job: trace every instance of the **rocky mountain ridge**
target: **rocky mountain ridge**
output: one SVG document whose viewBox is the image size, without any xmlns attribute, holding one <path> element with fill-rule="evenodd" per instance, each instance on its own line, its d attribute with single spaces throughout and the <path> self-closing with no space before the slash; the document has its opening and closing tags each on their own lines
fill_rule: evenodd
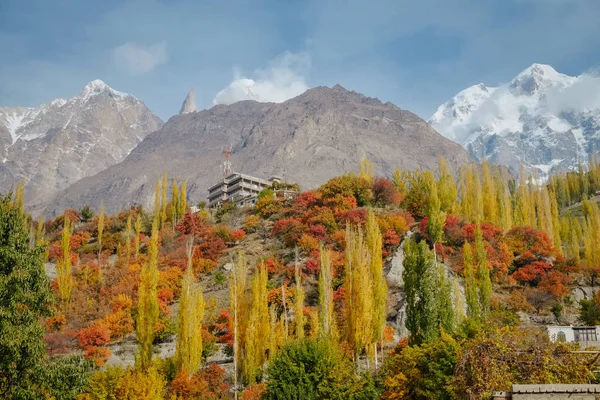
<svg viewBox="0 0 600 400">
<path fill-rule="evenodd" d="M 114 90 L 101 80 L 94 80 L 86 85 L 79 94 L 68 99 L 56 99 L 49 103 L 34 108 L 16 107 L 0 107 L 0 192 L 9 192 L 23 179 L 25 183 L 25 198 L 28 209 L 35 210 L 46 205 L 53 195 L 83 177 L 93 175 L 124 159 L 134 147 L 150 133 L 160 128 L 163 123 L 139 100 L 131 95 Z"/>
<path fill-rule="evenodd" d="M 171 177 L 187 180 L 190 203 L 205 200 L 208 188 L 221 178 L 222 149 L 232 147 L 231 159 L 234 170 L 265 178 L 274 175 L 283 176 L 286 181 L 299 183 L 305 189 L 316 187 L 331 178 L 352 171 L 357 171 L 360 159 L 366 156 L 375 164 L 377 174 L 390 176 L 395 169 L 435 169 L 439 156 L 444 156 L 453 169 L 470 162 L 470 158 L 460 146 L 441 136 L 419 117 L 394 105 L 350 91 L 337 85 L 332 88 L 317 87 L 283 103 L 261 103 L 250 100 L 227 105 L 218 105 L 208 110 L 181 114 L 173 117 L 159 130 L 147 136 L 123 161 L 95 175 L 82 179 L 57 195 L 45 211 L 48 216 L 57 215 L 67 208 L 78 208 L 88 204 L 96 208 L 103 199 L 108 212 L 114 212 L 128 205 L 141 204 L 147 207 L 152 203 L 155 181 L 166 170 Z"/>
</svg>

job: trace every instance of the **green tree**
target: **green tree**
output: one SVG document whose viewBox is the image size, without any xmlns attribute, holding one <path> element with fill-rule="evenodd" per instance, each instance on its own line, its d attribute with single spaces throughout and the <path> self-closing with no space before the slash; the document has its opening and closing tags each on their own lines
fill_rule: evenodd
<svg viewBox="0 0 600 400">
<path fill-rule="evenodd" d="M 42 317 L 50 316 L 53 298 L 48 279 L 45 274 L 43 262 L 44 248 L 40 246 L 30 246 L 27 232 L 24 222 L 25 217 L 18 205 L 11 202 L 11 196 L 0 197 L 0 398 L 10 400 L 43 399 L 44 395 L 53 396 L 57 399 L 74 399 L 87 384 L 86 364 L 78 357 L 51 359 L 46 358 L 43 328 L 39 322 Z"/>
<path fill-rule="evenodd" d="M 352 363 L 339 352 L 334 344 L 326 340 L 314 341 L 310 339 L 304 339 L 292 343 L 284 347 L 278 355 L 270 364 L 267 372 L 268 378 L 266 382 L 267 388 L 264 398 L 273 400 L 296 399 L 312 400 L 325 399 L 353 399 L 352 388 L 356 380 Z"/>
<path fill-rule="evenodd" d="M 435 263 L 433 254 L 423 240 L 417 244 L 414 240 L 407 240 L 404 248 L 405 256 L 403 263 L 404 268 L 403 275 L 406 297 L 406 327 L 411 334 L 411 342 L 418 343 L 439 337 L 441 327 L 448 329 L 453 325 L 453 316 L 451 294 L 451 289 L 440 266 Z"/>
<path fill-rule="evenodd" d="M 90 221 L 93 218 L 94 214 L 93 210 L 92 209 L 89 205 L 85 205 L 87 206 L 82 207 L 80 211 L 80 218 L 82 222 L 86 222 Z"/>
</svg>

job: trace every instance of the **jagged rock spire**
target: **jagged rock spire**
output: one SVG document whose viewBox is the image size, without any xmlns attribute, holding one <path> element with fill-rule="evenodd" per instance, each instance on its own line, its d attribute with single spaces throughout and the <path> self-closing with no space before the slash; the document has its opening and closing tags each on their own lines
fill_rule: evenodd
<svg viewBox="0 0 600 400">
<path fill-rule="evenodd" d="M 196 106 L 194 90 L 192 89 L 191 89 L 183 103 L 180 111 L 179 114 L 184 114 L 193 112 L 197 111 L 197 107 Z"/>
</svg>

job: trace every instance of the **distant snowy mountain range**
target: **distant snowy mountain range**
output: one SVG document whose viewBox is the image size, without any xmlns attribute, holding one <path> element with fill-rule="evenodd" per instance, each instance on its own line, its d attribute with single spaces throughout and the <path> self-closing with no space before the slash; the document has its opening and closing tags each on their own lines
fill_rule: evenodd
<svg viewBox="0 0 600 400">
<path fill-rule="evenodd" d="M 440 106 L 428 122 L 441 134 L 465 147 L 470 154 L 479 161 L 485 158 L 494 163 L 508 166 L 517 172 L 521 164 L 537 172 L 543 177 L 551 172 L 569 170 L 577 167 L 579 163 L 587 163 L 591 154 L 597 154 L 600 149 L 600 78 L 589 74 L 573 77 L 561 74 L 548 65 L 533 64 L 508 83 L 495 87 L 488 87 L 481 83 L 463 90 L 449 101 Z"/>
<path fill-rule="evenodd" d="M 95 174 L 124 159 L 130 151 L 150 133 L 160 128 L 163 123 L 140 101 L 131 95 L 114 90 L 100 80 L 94 80 L 85 86 L 79 94 L 68 99 L 56 99 L 49 103 L 34 108 L 16 107 L 0 107 L 0 193 L 9 192 L 21 180 L 25 180 L 25 195 L 29 208 L 42 207 L 53 195 L 81 178 Z"/>
</svg>

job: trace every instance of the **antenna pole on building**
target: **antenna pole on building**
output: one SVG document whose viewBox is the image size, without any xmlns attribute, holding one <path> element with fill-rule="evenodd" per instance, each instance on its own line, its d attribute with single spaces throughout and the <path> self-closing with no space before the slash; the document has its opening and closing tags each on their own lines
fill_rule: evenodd
<svg viewBox="0 0 600 400">
<path fill-rule="evenodd" d="M 225 178 L 231 174 L 232 170 L 232 164 L 230 158 L 232 152 L 232 148 L 230 144 L 229 149 L 223 149 L 223 154 L 224 158 L 223 165 L 223 178 Z"/>
</svg>

